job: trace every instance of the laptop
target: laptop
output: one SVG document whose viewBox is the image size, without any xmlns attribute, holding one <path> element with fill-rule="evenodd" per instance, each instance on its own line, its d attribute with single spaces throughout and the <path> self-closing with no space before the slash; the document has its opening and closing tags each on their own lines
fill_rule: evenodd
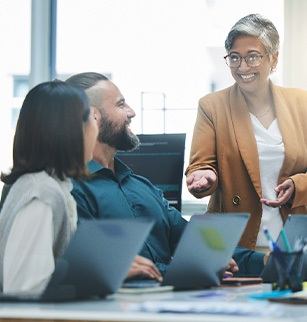
<svg viewBox="0 0 307 322">
<path fill-rule="evenodd" d="M 250 214 L 246 213 L 211 213 L 203 215 L 193 215 L 188 223 L 178 244 L 173 257 L 163 277 L 163 282 L 159 285 L 163 286 L 170 285 L 176 290 L 184 289 L 207 288 L 219 285 L 223 279 L 225 269 L 228 265 L 231 258 L 249 220 Z M 144 287 L 154 287 L 154 282 L 150 280 L 148 285 L 143 281 L 130 281 L 137 287 L 138 282 Z M 131 287 L 127 282 L 124 287 Z"/>
<path fill-rule="evenodd" d="M 289 215 L 284 225 L 284 230 L 288 239 L 290 245 L 293 250 L 297 238 L 302 237 L 307 237 L 307 215 L 302 214 L 294 215 Z M 277 282 L 277 273 L 274 265 L 270 256 L 261 274 L 264 283 L 270 283 Z M 304 256 L 303 263 L 302 276 L 303 280 L 307 280 L 307 253 L 302 256 Z M 285 247 L 284 242 L 281 235 L 279 235 L 276 241 L 277 245 L 279 246 L 281 250 L 286 251 Z"/>
<path fill-rule="evenodd" d="M 141 221 L 118 219 L 105 219 L 101 220 L 87 220 L 80 222 L 77 229 L 63 254 L 56 264 L 55 270 L 45 290 L 42 294 L 21 293 L 17 294 L 0 294 L 0 301 L 65 301 L 79 299 L 98 298 L 102 298 L 114 293 L 119 289 L 135 257 L 140 250 L 144 242 L 154 223 L 153 221 Z"/>
</svg>

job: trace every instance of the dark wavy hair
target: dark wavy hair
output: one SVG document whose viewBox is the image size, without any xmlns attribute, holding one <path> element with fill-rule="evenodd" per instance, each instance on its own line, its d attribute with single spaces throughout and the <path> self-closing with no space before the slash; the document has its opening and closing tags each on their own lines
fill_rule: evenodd
<svg viewBox="0 0 307 322">
<path fill-rule="evenodd" d="M 84 160 L 84 155 L 83 124 L 88 121 L 90 110 L 88 98 L 85 92 L 73 86 L 61 81 L 53 81 L 39 84 L 29 91 L 24 101 L 20 111 L 13 143 L 13 166 L 9 174 L 1 173 L 1 180 L 7 184 L 13 184 L 18 178 L 24 174 L 45 171 L 49 174 L 55 175 L 61 180 L 70 177 L 76 179 L 87 175 L 87 171 Z"/>
</svg>

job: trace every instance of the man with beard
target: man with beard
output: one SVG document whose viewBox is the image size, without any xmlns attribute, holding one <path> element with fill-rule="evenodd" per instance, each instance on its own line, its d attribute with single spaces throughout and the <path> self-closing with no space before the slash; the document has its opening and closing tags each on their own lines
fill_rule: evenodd
<svg viewBox="0 0 307 322">
<path fill-rule="evenodd" d="M 125 101 L 124 97 L 116 85 L 103 75 L 96 73 L 81 73 L 68 78 L 66 82 L 83 89 L 89 97 L 91 106 L 96 107 L 96 116 L 99 128 L 99 132 L 96 146 L 94 152 L 93 160 L 88 164 L 88 169 L 93 175 L 91 179 L 75 182 L 72 194 L 77 202 L 79 219 L 88 218 L 113 218 L 138 219 L 155 219 L 155 224 L 138 256 L 140 266 L 144 268 L 142 274 L 152 277 L 147 271 L 148 259 L 156 265 L 160 272 L 164 272 L 172 256 L 187 222 L 176 209 L 171 207 L 160 191 L 147 179 L 135 174 L 115 156 L 117 151 L 130 151 L 137 148 L 140 143 L 138 137 L 131 132 L 129 126 L 135 113 Z M 147 263 L 141 263 L 142 259 Z"/>
<path fill-rule="evenodd" d="M 175 208 L 170 206 L 160 190 L 155 187 L 149 180 L 136 174 L 116 157 L 117 151 L 130 151 L 137 148 L 140 142 L 137 136 L 131 132 L 129 125 L 135 114 L 133 110 L 126 102 L 118 87 L 105 76 L 97 73 L 90 72 L 73 75 L 65 81 L 86 91 L 89 98 L 91 106 L 96 108 L 96 117 L 99 128 L 99 133 L 93 155 L 93 160 L 88 164 L 88 168 L 92 175 L 91 179 L 76 181 L 72 193 L 77 203 L 79 220 L 100 218 L 155 219 L 155 224 L 135 261 L 132 266 L 141 275 L 161 280 L 161 275 L 156 275 L 156 267 L 163 275 L 172 257 L 176 247 L 187 222 Z M 228 267 L 233 271 L 239 270 L 236 264 L 232 259 Z M 248 258 L 252 256 L 249 252 Z"/>
</svg>

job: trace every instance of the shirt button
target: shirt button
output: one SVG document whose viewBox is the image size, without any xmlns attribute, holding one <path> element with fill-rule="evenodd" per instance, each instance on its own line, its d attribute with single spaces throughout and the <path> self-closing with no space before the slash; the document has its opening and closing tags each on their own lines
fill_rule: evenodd
<svg viewBox="0 0 307 322">
<path fill-rule="evenodd" d="M 241 199 L 240 196 L 236 195 L 235 195 L 232 200 L 233 204 L 235 205 L 239 205 L 241 203 Z"/>
</svg>

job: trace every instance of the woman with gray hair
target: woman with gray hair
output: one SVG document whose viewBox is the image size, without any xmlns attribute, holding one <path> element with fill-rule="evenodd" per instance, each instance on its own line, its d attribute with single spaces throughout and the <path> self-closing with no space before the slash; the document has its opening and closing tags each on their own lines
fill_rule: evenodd
<svg viewBox="0 0 307 322">
<path fill-rule="evenodd" d="M 235 81 L 231 87 L 207 95 L 200 99 L 191 148 L 189 165 L 186 171 L 188 189 L 197 198 L 211 196 L 208 207 L 208 212 L 247 212 L 252 215 L 239 244 L 244 250 L 260 250 L 262 257 L 257 252 L 248 258 L 250 262 L 240 263 L 240 252 L 234 256 L 240 268 L 241 273 L 245 270 L 247 274 L 261 272 L 261 265 L 255 265 L 251 258 L 262 259 L 264 265 L 268 256 L 267 249 L 267 241 L 263 231 L 264 226 L 268 227 L 273 238 L 277 237 L 288 215 L 307 213 L 307 92 L 299 89 L 281 87 L 273 84 L 269 75 L 275 71 L 278 61 L 279 35 L 273 23 L 259 14 L 250 14 L 237 22 L 231 29 L 225 42 L 225 47 L 227 54 L 224 58 Z"/>
</svg>

